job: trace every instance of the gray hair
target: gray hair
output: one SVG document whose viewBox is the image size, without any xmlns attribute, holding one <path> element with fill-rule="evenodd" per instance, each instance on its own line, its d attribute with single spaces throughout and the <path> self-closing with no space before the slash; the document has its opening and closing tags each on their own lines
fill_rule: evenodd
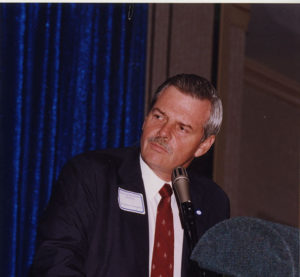
<svg viewBox="0 0 300 277">
<path fill-rule="evenodd" d="M 150 112 L 155 104 L 159 96 L 164 90 L 170 86 L 174 86 L 184 94 L 189 95 L 195 98 L 202 100 L 208 100 L 211 104 L 211 109 L 209 118 L 204 125 L 204 134 L 201 140 L 201 142 L 205 141 L 209 136 L 213 135 L 217 135 L 220 129 L 222 121 L 223 111 L 221 99 L 217 96 L 217 92 L 215 88 L 208 80 L 203 77 L 198 76 L 193 74 L 179 74 L 169 78 L 157 88 L 151 102 L 148 113 Z"/>
</svg>

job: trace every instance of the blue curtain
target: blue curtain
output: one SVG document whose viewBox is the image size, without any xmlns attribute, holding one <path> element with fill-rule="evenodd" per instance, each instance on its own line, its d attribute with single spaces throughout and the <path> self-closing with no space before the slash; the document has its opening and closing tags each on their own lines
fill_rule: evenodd
<svg viewBox="0 0 300 277">
<path fill-rule="evenodd" d="M 138 144 L 144 111 L 145 57 L 146 49 L 147 5 L 138 4 L 53 4 L 1 4 L 0 33 L 1 108 L 0 112 L 1 128 L 1 235 L 1 276 L 26 276 L 33 258 L 38 218 L 45 207 L 51 193 L 52 186 L 62 166 L 70 157 L 87 150 Z M 128 17 L 134 7 L 132 18 Z"/>
</svg>

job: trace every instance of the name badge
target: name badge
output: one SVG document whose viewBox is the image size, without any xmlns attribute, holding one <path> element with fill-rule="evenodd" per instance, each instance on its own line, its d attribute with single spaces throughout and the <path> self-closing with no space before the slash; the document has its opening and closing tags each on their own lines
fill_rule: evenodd
<svg viewBox="0 0 300 277">
<path fill-rule="evenodd" d="M 143 197 L 144 196 L 140 193 L 133 192 L 131 191 L 125 190 L 119 187 L 118 190 L 118 201 L 120 209 L 130 212 L 141 214 L 145 214 L 145 207 Z"/>
</svg>

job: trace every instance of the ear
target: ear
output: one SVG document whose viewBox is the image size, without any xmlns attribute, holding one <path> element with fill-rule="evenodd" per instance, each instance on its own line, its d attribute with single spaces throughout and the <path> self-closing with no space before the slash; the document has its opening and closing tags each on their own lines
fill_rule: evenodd
<svg viewBox="0 0 300 277">
<path fill-rule="evenodd" d="M 214 142 L 215 141 L 215 137 L 216 136 L 212 135 L 208 137 L 205 141 L 200 144 L 194 155 L 195 157 L 199 157 L 205 154 L 210 148 Z"/>
</svg>

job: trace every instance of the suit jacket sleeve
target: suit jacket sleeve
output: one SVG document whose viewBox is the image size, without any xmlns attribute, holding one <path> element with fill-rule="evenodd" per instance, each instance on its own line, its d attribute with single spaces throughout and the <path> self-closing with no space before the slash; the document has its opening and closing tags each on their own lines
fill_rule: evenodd
<svg viewBox="0 0 300 277">
<path fill-rule="evenodd" d="M 98 179 L 93 170 L 93 164 L 81 158 L 79 162 L 73 159 L 64 167 L 56 184 L 46 211 L 41 220 L 38 231 L 37 245 L 37 249 L 31 273 L 35 276 L 84 276 L 84 261 L 88 251 L 89 229 L 90 231 L 95 218 L 95 212 L 97 208 L 97 188 L 94 179 Z M 105 165 L 101 166 L 97 165 L 97 172 L 105 179 Z M 98 171 L 103 171 L 101 175 Z M 101 180 L 103 183 L 107 180 Z"/>
</svg>

